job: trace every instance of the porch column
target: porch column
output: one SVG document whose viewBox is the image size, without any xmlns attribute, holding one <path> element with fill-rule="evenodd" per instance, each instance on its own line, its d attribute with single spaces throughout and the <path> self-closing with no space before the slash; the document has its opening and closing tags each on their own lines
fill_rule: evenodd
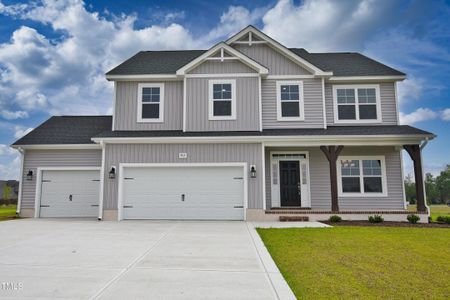
<svg viewBox="0 0 450 300">
<path fill-rule="evenodd" d="M 338 198 L 337 172 L 337 159 L 339 155 L 343 148 L 342 144 L 341 146 L 321 146 L 320 148 L 326 157 L 329 162 L 330 174 L 331 196 L 331 202 L 332 206 L 331 209 L 334 213 L 339 211 Z"/>
<path fill-rule="evenodd" d="M 421 150 L 419 145 L 404 145 L 404 148 L 407 152 L 413 161 L 414 167 L 415 185 L 416 189 L 417 205 L 417 211 L 423 212 L 427 211 L 425 204 L 424 186 L 423 175 L 422 163 L 421 154 Z"/>
</svg>

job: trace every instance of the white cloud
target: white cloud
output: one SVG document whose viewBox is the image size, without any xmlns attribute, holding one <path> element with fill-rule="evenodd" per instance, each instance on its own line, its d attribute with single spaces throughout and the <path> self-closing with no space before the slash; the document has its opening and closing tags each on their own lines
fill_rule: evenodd
<svg viewBox="0 0 450 300">
<path fill-rule="evenodd" d="M 403 124 L 412 125 L 418 122 L 426 121 L 436 119 L 439 117 L 439 113 L 427 108 L 420 108 L 408 114 L 403 114 L 405 113 L 400 112 L 400 123 Z"/>
<path fill-rule="evenodd" d="M 24 136 L 33 130 L 33 128 L 29 128 L 20 126 L 16 126 L 15 129 L 14 137 L 17 139 L 18 139 Z"/>
<path fill-rule="evenodd" d="M 0 155 L 12 155 L 16 154 L 17 151 L 7 145 L 3 144 L 0 144 Z"/>
<path fill-rule="evenodd" d="M 19 119 L 28 118 L 28 113 L 25 111 L 15 111 L 3 110 L 0 112 L 0 116 L 4 118 L 5 119 L 10 120 Z"/>
<path fill-rule="evenodd" d="M 18 151 L 15 150 L 9 147 L 8 145 L 0 144 L 0 180 L 18 179 L 19 175 L 20 165 L 20 157 Z"/>
<path fill-rule="evenodd" d="M 444 121 L 450 121 L 450 108 L 448 108 L 442 111 L 442 116 L 441 116 Z"/>
<path fill-rule="evenodd" d="M 423 89 L 424 85 L 424 79 L 418 78 L 412 76 L 402 81 L 397 83 L 397 93 L 398 99 L 400 106 L 402 106 L 413 101 L 417 101 L 421 99 Z"/>
</svg>

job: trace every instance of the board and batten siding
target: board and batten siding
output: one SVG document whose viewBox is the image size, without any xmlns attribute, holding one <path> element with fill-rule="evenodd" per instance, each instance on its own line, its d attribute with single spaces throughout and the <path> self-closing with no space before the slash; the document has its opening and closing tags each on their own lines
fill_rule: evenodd
<svg viewBox="0 0 450 300">
<path fill-rule="evenodd" d="M 310 72 L 282 54 L 266 45 L 260 44 L 254 44 L 251 46 L 243 44 L 234 44 L 233 47 L 237 50 L 269 69 L 269 75 L 311 75 Z"/>
<path fill-rule="evenodd" d="M 119 173 L 119 163 L 225 163 L 246 162 L 248 167 L 252 164 L 256 165 L 256 170 L 261 170 L 262 166 L 261 144 L 107 144 L 105 152 L 105 166 L 108 171 L 113 166 L 117 167 Z M 263 177 L 260 175 L 255 178 L 248 177 L 248 208 L 263 208 L 262 185 Z M 118 176 L 114 179 L 109 179 L 107 172 L 105 172 L 104 183 L 104 209 L 117 209 L 118 193 Z M 179 153 L 187 153 L 187 159 L 179 159 Z"/>
<path fill-rule="evenodd" d="M 183 81 L 166 81 L 160 83 L 164 83 L 164 120 L 160 123 L 138 123 L 137 120 L 138 86 L 139 82 L 122 82 L 116 82 L 116 91 L 114 130 L 182 130 L 183 106 Z"/>
<path fill-rule="evenodd" d="M 262 120 L 264 129 L 275 128 L 323 128 L 324 124 L 323 115 L 322 84 L 320 79 L 309 79 L 291 79 L 294 81 L 303 81 L 305 120 L 303 121 L 277 121 L 277 95 L 276 84 L 277 80 L 267 79 L 262 80 Z M 280 81 L 289 81 L 288 79 Z"/>
<path fill-rule="evenodd" d="M 209 80 L 220 80 L 221 78 L 189 78 L 186 81 L 186 131 L 252 131 L 259 130 L 259 79 L 255 77 L 240 77 L 236 78 L 222 78 L 226 80 L 232 79 L 236 80 L 236 120 L 209 120 Z"/>
<path fill-rule="evenodd" d="M 190 71 L 189 70 L 189 74 L 221 74 L 225 73 L 229 74 L 232 73 L 256 73 L 256 71 L 250 67 L 241 62 L 237 60 L 224 60 L 223 62 L 219 60 L 213 61 L 206 61 L 202 63 L 195 68 Z"/>
<path fill-rule="evenodd" d="M 395 95 L 395 83 L 389 82 L 384 83 L 379 83 L 380 89 L 380 101 L 382 118 L 382 122 L 378 123 L 364 123 L 364 125 L 397 125 L 398 121 L 397 116 L 397 111 Z M 334 121 L 334 115 L 333 84 L 327 83 L 325 85 L 325 100 L 326 106 L 327 124 L 333 126 L 358 126 L 359 124 L 352 123 L 348 124 L 343 123 L 335 124 Z M 347 85 L 352 85 L 350 84 L 344 84 Z"/>
<path fill-rule="evenodd" d="M 24 165 L 21 183 L 23 184 L 22 189 L 21 208 L 34 208 L 35 202 L 37 171 L 38 167 L 101 167 L 101 150 L 92 149 L 88 150 L 83 149 L 71 150 L 65 149 L 63 150 L 26 150 L 24 158 Z M 27 180 L 26 175 L 29 169 L 33 171 L 33 180 Z"/>
<path fill-rule="evenodd" d="M 401 152 L 392 147 L 344 147 L 341 153 L 342 156 L 374 156 L 381 155 L 385 156 L 388 195 L 385 197 L 339 197 L 339 210 L 400 210 L 404 209 L 403 192 L 403 183 L 401 165 Z M 265 154 L 266 176 L 266 207 L 271 208 L 270 151 L 309 151 L 309 157 L 311 201 L 311 209 L 330 210 L 331 208 L 330 175 L 329 170 L 329 165 L 323 153 L 319 148 L 314 148 L 303 147 L 301 148 L 266 148 Z"/>
</svg>

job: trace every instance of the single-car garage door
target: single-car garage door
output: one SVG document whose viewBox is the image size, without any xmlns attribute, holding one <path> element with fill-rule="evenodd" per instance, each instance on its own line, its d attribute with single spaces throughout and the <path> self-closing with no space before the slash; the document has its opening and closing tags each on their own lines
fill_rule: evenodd
<svg viewBox="0 0 450 300">
<path fill-rule="evenodd" d="M 243 167 L 237 166 L 179 166 L 157 167 L 123 167 L 122 215 L 123 219 L 187 219 L 210 220 L 244 220 L 244 180 Z"/>
<path fill-rule="evenodd" d="M 94 217 L 98 216 L 99 193 L 100 183 L 100 171 L 96 170 L 42 170 L 40 209 L 39 217 Z"/>
</svg>

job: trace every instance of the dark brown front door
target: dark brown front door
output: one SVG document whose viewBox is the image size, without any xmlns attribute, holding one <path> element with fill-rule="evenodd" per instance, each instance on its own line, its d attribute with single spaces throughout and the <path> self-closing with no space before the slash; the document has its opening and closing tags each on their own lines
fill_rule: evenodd
<svg viewBox="0 0 450 300">
<path fill-rule="evenodd" d="M 280 175 L 280 186 L 281 206 L 301 206 L 301 198 L 299 190 L 300 178 L 299 165 L 300 167 L 299 161 L 279 161 Z"/>
</svg>

